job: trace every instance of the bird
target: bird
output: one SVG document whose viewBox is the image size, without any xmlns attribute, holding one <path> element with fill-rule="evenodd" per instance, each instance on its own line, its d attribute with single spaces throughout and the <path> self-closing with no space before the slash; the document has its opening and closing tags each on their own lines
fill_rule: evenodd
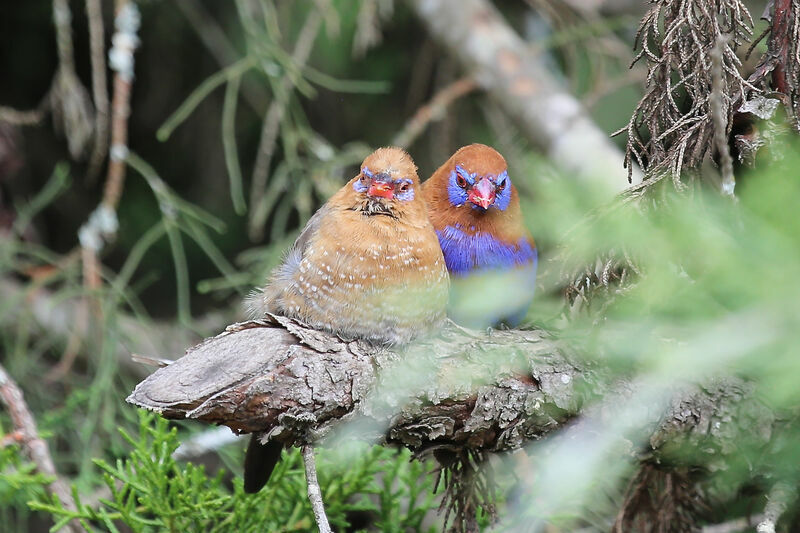
<svg viewBox="0 0 800 533">
<path fill-rule="evenodd" d="M 252 317 L 262 317 L 269 313 L 294 318 L 313 328 L 330 332 L 348 340 L 361 339 L 376 345 L 393 346 L 403 345 L 439 327 L 445 320 L 448 297 L 449 277 L 437 236 L 428 216 L 415 163 L 402 148 L 388 147 L 378 149 L 365 158 L 357 174 L 325 203 L 310 219 L 265 286 L 248 296 L 246 303 Z M 283 445 L 257 434 L 252 437 L 245 458 L 245 492 L 258 492 L 266 483 L 280 458 Z"/>
<path fill-rule="evenodd" d="M 490 146 L 475 143 L 460 148 L 423 183 L 422 192 L 428 205 L 430 218 L 437 234 L 451 280 L 448 314 L 453 321 L 465 327 L 480 328 L 504 325 L 513 327 L 519 325 L 526 314 L 534 295 L 538 260 L 538 254 L 535 242 L 524 224 L 519 202 L 519 195 L 510 178 L 506 161 L 502 155 Z"/>
</svg>

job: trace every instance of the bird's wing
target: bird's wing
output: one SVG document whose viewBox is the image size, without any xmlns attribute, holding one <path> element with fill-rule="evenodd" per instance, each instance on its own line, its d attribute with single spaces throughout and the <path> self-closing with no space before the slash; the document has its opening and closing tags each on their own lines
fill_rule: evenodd
<svg viewBox="0 0 800 533">
<path fill-rule="evenodd" d="M 257 318 L 262 316 L 266 313 L 276 313 L 281 314 L 282 310 L 278 304 L 278 298 L 283 292 L 294 283 L 294 276 L 302 260 L 311 240 L 323 223 L 325 218 L 331 211 L 329 204 L 325 204 L 311 217 L 292 246 L 285 255 L 281 263 L 273 272 L 267 284 L 263 289 L 254 291 L 246 299 L 245 304 L 251 316 Z"/>
<path fill-rule="evenodd" d="M 331 207 L 326 203 L 310 218 L 305 226 L 290 249 L 288 253 L 298 252 L 301 260 L 310 240 L 322 224 L 327 214 L 331 212 Z"/>
</svg>

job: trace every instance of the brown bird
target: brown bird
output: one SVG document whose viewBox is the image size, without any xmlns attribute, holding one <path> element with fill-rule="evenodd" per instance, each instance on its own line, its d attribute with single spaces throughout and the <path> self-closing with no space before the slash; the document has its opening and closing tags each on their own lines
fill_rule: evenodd
<svg viewBox="0 0 800 533">
<path fill-rule="evenodd" d="M 416 166 L 409 155 L 400 148 L 380 148 L 364 159 L 359 173 L 314 214 L 264 288 L 248 297 L 247 304 L 255 317 L 270 313 L 296 318 L 314 328 L 328 331 L 346 339 L 363 339 L 376 344 L 394 345 L 407 343 L 439 326 L 445 317 L 448 289 L 448 274 L 436 234 L 428 218 L 425 202 L 422 196 Z M 245 461 L 245 491 L 256 492 L 266 483 L 280 456 L 282 444 L 270 441 L 263 444 L 261 436 L 253 435 Z"/>
</svg>

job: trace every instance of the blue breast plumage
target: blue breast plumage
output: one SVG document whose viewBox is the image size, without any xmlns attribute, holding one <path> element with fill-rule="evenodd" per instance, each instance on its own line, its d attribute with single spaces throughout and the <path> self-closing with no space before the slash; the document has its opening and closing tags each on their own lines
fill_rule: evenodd
<svg viewBox="0 0 800 533">
<path fill-rule="evenodd" d="M 537 251 L 530 238 L 524 237 L 513 243 L 507 243 L 488 233 L 481 232 L 469 233 L 456 225 L 445 227 L 437 232 L 447 268 L 451 275 L 451 285 L 448 314 L 456 323 L 475 328 L 482 328 L 502 323 L 512 326 L 518 325 L 524 317 L 534 295 L 538 259 Z"/>
</svg>

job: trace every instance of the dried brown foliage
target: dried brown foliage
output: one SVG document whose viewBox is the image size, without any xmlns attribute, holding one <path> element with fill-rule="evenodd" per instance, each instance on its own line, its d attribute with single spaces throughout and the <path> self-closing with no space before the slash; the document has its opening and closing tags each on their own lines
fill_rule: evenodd
<svg viewBox="0 0 800 533">
<path fill-rule="evenodd" d="M 696 530 L 698 508 L 703 506 L 701 502 L 702 499 L 685 469 L 671 472 L 662 471 L 653 465 L 644 465 L 633 478 L 627 489 L 624 502 L 617 516 L 612 533 L 635 531 L 643 533 L 676 533 Z"/>
<path fill-rule="evenodd" d="M 729 131 L 735 102 L 746 100 L 748 95 L 760 91 L 741 76 L 741 61 L 736 53 L 753 35 L 753 20 L 742 0 L 651 0 L 652 6 L 643 19 L 636 37 L 636 45 L 642 48 L 633 63 L 645 58 L 648 64 L 647 88 L 628 125 L 617 133 L 627 131 L 626 165 L 630 171 L 633 159 L 652 177 L 670 175 L 680 188 L 679 176 L 684 167 L 697 168 L 712 147 L 713 121 L 711 106 L 712 68 L 712 52 L 718 41 L 726 40 L 722 50 L 722 64 L 723 108 L 728 119 L 726 123 Z"/>
</svg>

